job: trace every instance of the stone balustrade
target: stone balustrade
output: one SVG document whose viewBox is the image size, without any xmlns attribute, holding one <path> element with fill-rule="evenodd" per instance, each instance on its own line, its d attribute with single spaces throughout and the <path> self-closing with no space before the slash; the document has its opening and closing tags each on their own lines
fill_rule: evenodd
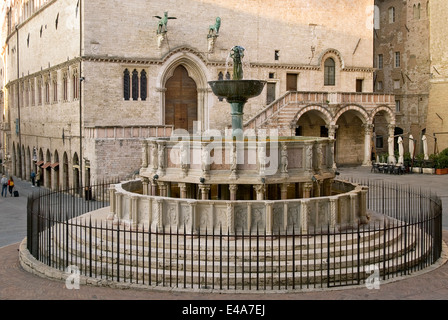
<svg viewBox="0 0 448 320">
<path fill-rule="evenodd" d="M 246 234 L 259 232 L 269 234 L 282 234 L 286 232 L 304 233 L 321 230 L 326 231 L 328 227 L 333 228 L 355 227 L 359 223 L 366 223 L 368 219 L 366 205 L 367 188 L 362 186 L 344 181 L 334 181 L 332 188 L 332 196 L 286 200 L 249 201 L 203 200 L 154 196 L 139 194 L 134 191 L 142 191 L 142 181 L 139 179 L 110 186 L 110 214 L 109 219 L 113 219 L 116 223 L 122 223 L 130 228 L 148 230 L 175 230 L 191 232 L 223 232 L 223 234 Z"/>
</svg>

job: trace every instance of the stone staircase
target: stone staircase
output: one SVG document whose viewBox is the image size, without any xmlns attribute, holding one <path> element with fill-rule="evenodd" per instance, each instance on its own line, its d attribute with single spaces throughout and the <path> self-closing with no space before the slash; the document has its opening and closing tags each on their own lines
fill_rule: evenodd
<svg viewBox="0 0 448 320">
<path fill-rule="evenodd" d="M 303 92 L 289 91 L 281 97 L 273 102 L 244 124 L 244 129 L 253 129 L 255 130 L 260 129 L 277 128 L 283 133 L 287 135 L 291 135 L 290 129 L 293 121 L 299 110 L 309 104 L 320 105 L 324 105 L 328 103 L 328 93 L 324 92 Z"/>
<path fill-rule="evenodd" d="M 261 234 L 242 237 L 228 236 L 220 236 L 219 231 L 208 232 L 208 236 L 201 234 L 188 235 L 180 232 L 150 233 L 146 231 L 130 230 L 122 226 L 112 225 L 111 221 L 92 221 L 89 215 L 72 220 L 73 226 L 55 225 L 43 234 L 49 254 L 40 258 L 54 268 L 64 269 L 68 266 L 76 266 L 83 275 L 107 281 L 122 282 L 152 287 L 172 287 L 190 289 L 243 290 L 274 290 L 320 288 L 363 284 L 372 273 L 374 265 L 381 279 L 402 272 L 406 273 L 429 255 L 416 240 L 422 231 L 414 227 L 406 230 L 399 221 L 389 220 L 385 222 L 392 229 L 384 231 L 383 225 L 367 227 L 359 230 L 348 230 L 342 233 L 324 232 L 312 236 L 306 235 L 272 236 Z"/>
<path fill-rule="evenodd" d="M 334 112 L 339 106 L 354 104 L 362 105 L 366 110 L 370 111 L 381 105 L 389 105 L 391 108 L 395 102 L 393 95 L 373 93 L 335 92 L 312 92 L 288 91 L 282 96 L 267 106 L 244 124 L 244 129 L 251 129 L 256 130 L 261 129 L 278 128 L 281 135 L 295 135 L 292 127 L 297 120 L 297 115 L 300 111 L 305 112 L 315 109 L 319 106 L 321 111 L 328 112 L 327 116 L 331 118 L 335 115 L 330 110 Z"/>
</svg>

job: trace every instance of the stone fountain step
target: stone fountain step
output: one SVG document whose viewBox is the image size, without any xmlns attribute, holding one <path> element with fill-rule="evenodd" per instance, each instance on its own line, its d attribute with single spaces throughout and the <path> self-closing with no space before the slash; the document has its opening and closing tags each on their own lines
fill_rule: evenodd
<svg viewBox="0 0 448 320">
<path fill-rule="evenodd" d="M 134 238 L 130 239 L 129 233 L 122 231 L 119 236 L 120 242 L 120 253 L 131 252 L 136 253 L 137 251 L 142 252 L 143 248 L 150 248 L 153 255 L 165 248 L 171 248 L 171 252 L 178 252 L 182 255 L 185 251 L 189 254 L 197 255 L 199 251 L 205 252 L 207 247 L 207 252 L 212 252 L 213 246 L 218 253 L 222 247 L 224 255 L 229 249 L 232 254 L 240 254 L 251 246 L 253 252 L 258 245 L 260 252 L 275 253 L 279 252 L 290 256 L 293 249 L 296 255 L 305 256 L 314 256 L 325 255 L 329 246 L 331 250 L 337 249 L 336 254 L 342 255 L 339 251 L 349 252 L 356 245 L 360 244 L 360 248 L 364 248 L 364 243 L 368 242 L 370 247 L 373 245 L 380 247 L 384 245 L 384 234 L 382 230 L 372 231 L 366 235 L 362 234 L 358 237 L 357 233 L 353 234 L 332 235 L 329 240 L 327 235 L 323 235 L 314 237 L 306 237 L 302 236 L 293 238 L 273 237 L 265 243 L 260 239 L 257 243 L 257 238 L 246 239 L 244 242 L 224 239 L 220 243 L 219 238 L 214 240 L 210 237 L 192 238 L 188 236 L 178 235 L 152 236 L 150 244 L 146 234 L 145 239 L 139 238 Z M 112 237 L 111 233 L 100 235 L 94 233 L 90 234 L 75 230 L 69 230 L 71 244 L 75 244 L 79 243 L 81 247 L 91 247 L 97 250 L 117 250 L 117 241 L 110 241 Z M 394 234 L 385 236 L 388 242 L 398 241 L 397 239 L 400 235 L 400 229 Z M 117 237 L 116 231 L 114 232 L 115 240 Z M 64 240 L 65 236 L 58 235 Z M 330 245 L 327 243 L 330 239 Z"/>
<path fill-rule="evenodd" d="M 309 268 L 321 265 L 328 257 L 327 247 L 322 248 L 320 252 L 314 253 L 310 250 L 299 247 L 292 251 L 292 247 L 281 250 L 271 248 L 264 251 L 264 245 L 260 247 L 259 256 L 254 252 L 243 252 L 230 247 L 230 251 L 224 250 L 220 255 L 218 251 L 214 256 L 209 249 L 202 248 L 203 251 L 177 250 L 176 247 L 169 249 L 169 244 L 165 243 L 166 249 L 154 246 L 144 248 L 135 246 L 120 245 L 119 258 L 116 252 L 107 251 L 111 249 L 117 250 L 117 243 L 112 243 L 96 246 L 81 239 L 71 242 L 70 252 L 64 252 L 65 246 L 57 241 L 65 238 L 65 236 L 55 238 L 54 253 L 64 259 L 67 253 L 69 257 L 80 257 L 85 259 L 133 265 L 149 263 L 148 255 L 151 255 L 151 259 L 165 255 L 164 261 L 170 261 L 170 257 L 177 258 L 189 268 L 208 263 L 210 266 L 218 264 L 221 259 L 230 263 L 235 267 L 241 266 L 243 261 L 247 265 L 252 258 L 259 258 L 261 262 L 265 261 L 274 265 L 286 266 L 294 260 Z M 330 259 L 337 264 L 351 263 L 359 253 L 365 256 L 369 256 L 372 260 L 389 258 L 400 254 L 405 248 L 401 241 L 402 235 L 398 234 L 385 244 L 380 242 L 380 238 L 374 241 L 373 245 L 366 243 L 360 243 L 360 246 L 349 244 L 339 247 L 334 245 L 330 246 Z M 415 245 L 412 235 L 407 235 L 407 251 L 412 250 Z"/>
<path fill-rule="evenodd" d="M 95 262 L 91 264 L 81 257 L 77 257 L 72 263 L 89 275 L 104 279 L 112 279 L 130 282 L 136 282 L 149 284 L 150 274 L 152 285 L 165 283 L 165 286 L 177 284 L 181 287 L 184 282 L 189 285 L 203 287 L 206 281 L 210 287 L 213 282 L 217 288 L 221 284 L 234 286 L 236 281 L 238 287 L 258 284 L 262 286 L 275 286 L 316 284 L 339 281 L 365 280 L 372 272 L 364 266 L 376 264 L 379 274 L 383 274 L 386 269 L 390 272 L 397 272 L 415 265 L 419 262 L 426 253 L 418 256 L 412 256 L 407 260 L 399 256 L 395 258 L 382 261 L 370 260 L 368 264 L 358 266 L 353 264 L 337 266 L 329 264 L 331 268 L 309 269 L 291 265 L 286 268 L 274 268 L 266 269 L 260 266 L 242 270 L 237 270 L 227 267 L 211 269 L 207 266 L 201 265 L 201 272 L 196 269 L 187 269 L 180 265 L 176 265 L 176 269 L 160 269 L 139 266 L 135 264 L 131 266 L 125 264 L 113 265 L 107 263 Z"/>
<path fill-rule="evenodd" d="M 293 234 L 291 230 L 288 231 L 288 236 L 273 234 L 275 235 L 265 235 L 264 231 L 254 232 L 249 236 L 246 231 L 244 244 L 241 240 L 241 234 L 236 236 L 232 235 L 227 236 L 223 232 L 222 239 L 223 244 L 230 242 L 233 250 L 235 239 L 237 243 L 237 250 L 246 249 L 250 243 L 253 245 L 257 243 L 257 238 L 267 237 L 268 240 L 265 246 L 267 250 L 271 250 L 271 245 L 277 250 L 285 250 L 285 246 L 291 247 L 293 245 L 298 250 L 300 247 L 313 249 L 328 246 L 328 241 L 335 247 L 366 241 L 375 241 L 379 243 L 384 240 L 384 224 L 386 223 L 388 228 L 393 227 L 394 233 L 399 234 L 404 223 L 390 218 L 384 221 L 384 217 L 373 216 L 370 224 L 361 226 L 359 229 L 348 228 L 344 230 L 329 229 L 330 237 L 325 229 L 316 230 L 316 236 L 311 236 L 297 232 Z M 220 232 L 219 230 L 205 232 L 205 230 L 192 233 L 187 227 L 187 234 L 184 235 L 182 228 L 178 233 L 173 229 L 166 227 L 158 232 L 159 236 L 156 238 L 156 233 L 140 230 L 131 230 L 127 227 L 122 225 L 118 226 L 109 221 L 102 225 L 91 223 L 94 228 L 96 227 L 98 231 L 93 230 L 91 234 L 87 234 L 90 222 L 85 219 L 74 219 L 70 222 L 77 226 L 68 229 L 69 235 L 74 239 L 80 239 L 83 243 L 91 237 L 93 243 L 105 243 L 113 238 L 120 238 L 120 243 L 128 245 L 132 242 L 147 247 L 150 245 L 148 239 L 151 234 L 151 247 L 169 245 L 170 242 L 176 243 L 177 248 L 191 250 L 191 247 L 198 248 L 200 244 L 203 250 L 206 243 L 210 247 L 213 243 L 213 237 L 215 240 L 215 246 L 220 246 L 219 242 Z M 155 238 L 159 239 L 156 245 Z M 62 232 L 66 231 L 62 226 Z M 83 235 L 82 239 L 77 235 Z M 119 227 L 119 234 L 116 232 Z M 388 238 L 391 237 L 389 232 Z"/>
<path fill-rule="evenodd" d="M 164 281 L 181 282 L 194 282 L 191 286 L 203 286 L 205 276 L 210 284 L 212 279 L 217 277 L 230 282 L 244 282 L 248 285 L 255 285 L 255 280 L 246 280 L 249 273 L 256 278 L 291 274 L 297 279 L 302 278 L 311 283 L 320 283 L 330 276 L 331 281 L 349 281 L 358 277 L 357 272 L 369 265 L 379 265 L 390 270 L 400 270 L 402 263 L 412 266 L 423 258 L 426 253 L 421 252 L 419 243 L 415 242 L 414 235 L 422 231 L 416 229 L 412 233 L 403 234 L 398 222 L 390 220 L 389 223 L 396 227 L 394 232 L 386 234 L 379 227 L 366 234 L 348 233 L 328 236 L 324 234 L 313 237 L 288 238 L 276 236 L 265 243 L 261 241 L 257 242 L 255 237 L 245 239 L 244 243 L 239 240 L 235 243 L 234 238 L 221 242 L 215 240 L 214 246 L 216 250 L 222 248 L 222 255 L 217 251 L 214 256 L 210 250 L 213 244 L 210 236 L 206 242 L 204 238 L 175 235 L 170 239 L 169 235 L 154 237 L 148 242 L 148 233 L 138 233 L 139 237 L 130 239 L 128 230 L 120 227 L 119 242 L 112 241 L 111 232 L 88 232 L 88 225 L 70 228 L 67 234 L 65 228 L 58 225 L 53 226 L 50 244 L 52 248 L 51 255 L 45 257 L 53 266 L 73 264 L 92 273 L 112 278 L 119 272 L 121 279 L 128 281 L 144 274 L 148 283 L 150 273 L 152 282 L 161 281 L 161 273 L 170 274 Z M 286 280 L 280 276 L 279 280 L 269 281 L 266 285 L 291 285 L 291 279 Z M 199 283 L 193 275 L 193 281 L 188 273 L 195 275 L 200 272 L 202 279 Z M 65 252 L 66 247 L 63 242 L 68 240 L 70 244 L 69 252 Z M 404 252 L 412 252 L 411 256 L 404 259 Z M 115 254 L 119 244 L 119 255 Z M 258 257 L 256 250 L 258 246 L 259 252 Z M 252 250 L 248 251 L 250 245 Z"/>
<path fill-rule="evenodd" d="M 105 251 L 93 250 L 82 251 L 84 248 L 73 248 L 67 253 L 64 248 L 54 246 L 52 259 L 60 263 L 65 261 L 68 256 L 71 265 L 73 260 L 83 264 L 92 260 L 92 264 L 103 263 L 145 267 L 150 265 L 154 268 L 158 268 L 167 270 L 171 269 L 190 270 L 205 270 L 212 271 L 222 267 L 224 272 L 254 272 L 259 269 L 264 272 L 274 270 L 282 272 L 286 270 L 307 271 L 320 270 L 329 266 L 334 269 L 350 266 L 367 265 L 400 258 L 403 253 L 415 250 L 416 243 L 409 236 L 407 248 L 398 243 L 384 247 L 371 250 L 367 252 L 362 248 L 348 252 L 344 255 L 334 255 L 334 252 L 330 252 L 330 257 L 327 255 L 320 258 L 313 258 L 306 256 L 280 254 L 250 255 L 231 256 L 226 254 L 221 255 L 209 256 L 205 253 L 196 255 L 184 254 L 167 250 L 158 252 L 157 256 L 151 255 L 151 260 L 146 256 L 134 254 L 118 254 Z"/>
</svg>

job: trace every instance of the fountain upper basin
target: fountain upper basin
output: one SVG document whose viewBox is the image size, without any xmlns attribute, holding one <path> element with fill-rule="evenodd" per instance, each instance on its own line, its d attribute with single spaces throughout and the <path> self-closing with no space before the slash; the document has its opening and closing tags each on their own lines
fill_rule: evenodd
<svg viewBox="0 0 448 320">
<path fill-rule="evenodd" d="M 249 99 L 260 95 L 265 85 L 266 81 L 258 80 L 221 80 L 217 81 L 212 81 L 208 82 L 214 94 L 219 97 L 225 98 L 229 103 L 236 102 L 245 102 Z"/>
</svg>

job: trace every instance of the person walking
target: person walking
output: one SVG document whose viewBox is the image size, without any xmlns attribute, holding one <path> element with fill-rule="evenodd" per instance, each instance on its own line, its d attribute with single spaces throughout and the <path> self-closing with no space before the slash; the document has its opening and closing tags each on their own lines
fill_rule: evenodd
<svg viewBox="0 0 448 320">
<path fill-rule="evenodd" d="M 38 188 L 40 184 L 40 171 L 38 168 L 36 176 L 36 182 Z"/>
<path fill-rule="evenodd" d="M 31 175 L 32 187 L 36 186 L 35 185 L 35 181 L 36 175 L 34 171 L 35 170 L 32 170 Z"/>
<path fill-rule="evenodd" d="M 1 181 L 0 181 L 2 188 L 1 196 L 7 197 L 7 194 L 8 180 L 5 175 L 3 175 Z"/>
<path fill-rule="evenodd" d="M 12 175 L 11 177 L 10 175 L 10 178 L 8 182 L 10 196 L 12 197 L 13 196 L 14 182 Z"/>
</svg>

